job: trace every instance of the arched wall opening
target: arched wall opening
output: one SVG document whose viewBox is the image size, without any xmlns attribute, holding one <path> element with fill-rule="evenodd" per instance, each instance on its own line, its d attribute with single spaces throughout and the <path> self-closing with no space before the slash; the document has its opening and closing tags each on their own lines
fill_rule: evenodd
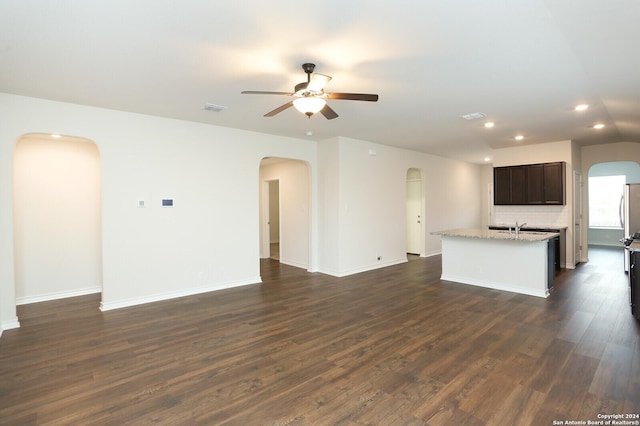
<svg viewBox="0 0 640 426">
<path fill-rule="evenodd" d="M 285 264 L 310 270 L 311 196 L 310 166 L 305 161 L 283 158 L 267 157 L 260 162 L 260 258 L 277 257 L 278 261 Z M 272 245 L 277 242 L 278 253 L 271 253 Z"/>
<path fill-rule="evenodd" d="M 640 164 L 634 161 L 610 161 L 593 164 L 589 167 L 588 178 L 592 178 L 616 176 L 624 176 L 624 183 L 640 183 Z M 587 199 L 585 204 L 587 208 L 586 220 L 584 225 L 588 227 L 587 232 L 587 245 L 596 245 L 620 247 L 620 239 L 625 236 L 622 222 L 619 226 L 603 227 L 599 227 L 589 226 L 589 219 L 592 213 L 590 210 L 589 191 L 589 180 L 587 180 Z M 638 206 L 637 214 L 640 215 L 640 206 Z"/>
<path fill-rule="evenodd" d="M 33 133 L 21 137 L 15 145 L 13 163 L 13 187 L 15 292 L 17 305 L 102 292 L 101 174 L 100 157 L 97 145 L 92 141 L 82 138 Z"/>
</svg>

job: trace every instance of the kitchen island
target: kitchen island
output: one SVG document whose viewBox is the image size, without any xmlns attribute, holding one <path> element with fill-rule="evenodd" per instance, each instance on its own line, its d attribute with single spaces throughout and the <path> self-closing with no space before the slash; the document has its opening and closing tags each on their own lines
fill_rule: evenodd
<svg viewBox="0 0 640 426">
<path fill-rule="evenodd" d="M 442 248 L 442 280 L 456 282 L 541 297 L 548 297 L 553 286 L 554 266 L 554 239 L 559 237 L 559 233 L 547 232 L 513 231 L 481 229 L 452 229 L 433 233 L 441 236 Z"/>
</svg>

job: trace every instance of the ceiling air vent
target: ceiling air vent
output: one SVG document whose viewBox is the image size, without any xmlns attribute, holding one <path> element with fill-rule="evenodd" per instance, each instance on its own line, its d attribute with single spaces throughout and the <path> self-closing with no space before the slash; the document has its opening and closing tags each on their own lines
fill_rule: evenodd
<svg viewBox="0 0 640 426">
<path fill-rule="evenodd" d="M 473 113 L 462 115 L 459 117 L 466 120 L 473 120 L 482 118 L 486 116 L 485 114 L 478 112 L 474 113 Z"/>
<path fill-rule="evenodd" d="M 206 103 L 203 108 L 203 110 L 215 112 L 220 112 L 225 110 L 229 107 L 210 103 Z"/>
</svg>

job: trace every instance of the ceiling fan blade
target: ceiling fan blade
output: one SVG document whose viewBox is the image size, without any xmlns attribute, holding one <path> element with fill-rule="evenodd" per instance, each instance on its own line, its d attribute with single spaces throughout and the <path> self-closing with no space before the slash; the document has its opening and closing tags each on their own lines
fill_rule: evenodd
<svg viewBox="0 0 640 426">
<path fill-rule="evenodd" d="M 310 91 L 317 92 L 321 92 L 324 87 L 332 78 L 332 77 L 322 74 L 314 73 L 311 77 L 306 89 Z"/>
<path fill-rule="evenodd" d="M 338 115 L 327 103 L 320 111 L 320 112 L 326 119 L 330 120 L 338 117 Z"/>
<path fill-rule="evenodd" d="M 278 95 L 285 95 L 290 96 L 293 94 L 289 92 L 265 91 L 242 91 L 241 94 L 259 94 Z"/>
<path fill-rule="evenodd" d="M 328 99 L 349 100 L 366 101 L 377 102 L 379 97 L 377 94 L 372 94 L 350 93 L 326 93 Z"/>
<path fill-rule="evenodd" d="M 274 116 L 279 113 L 287 109 L 292 106 L 293 106 L 293 101 L 291 101 L 271 111 L 264 115 L 266 117 L 270 117 Z"/>
</svg>

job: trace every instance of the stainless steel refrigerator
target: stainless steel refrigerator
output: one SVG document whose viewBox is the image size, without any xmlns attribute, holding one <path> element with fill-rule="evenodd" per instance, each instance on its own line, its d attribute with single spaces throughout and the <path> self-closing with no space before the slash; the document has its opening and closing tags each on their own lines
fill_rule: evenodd
<svg viewBox="0 0 640 426">
<path fill-rule="evenodd" d="M 626 184 L 624 188 L 624 193 L 620 205 L 620 218 L 621 224 L 624 230 L 623 238 L 640 240 L 640 184 Z M 624 264 L 625 272 L 629 272 L 630 259 L 628 250 L 625 250 L 625 259 Z"/>
</svg>

